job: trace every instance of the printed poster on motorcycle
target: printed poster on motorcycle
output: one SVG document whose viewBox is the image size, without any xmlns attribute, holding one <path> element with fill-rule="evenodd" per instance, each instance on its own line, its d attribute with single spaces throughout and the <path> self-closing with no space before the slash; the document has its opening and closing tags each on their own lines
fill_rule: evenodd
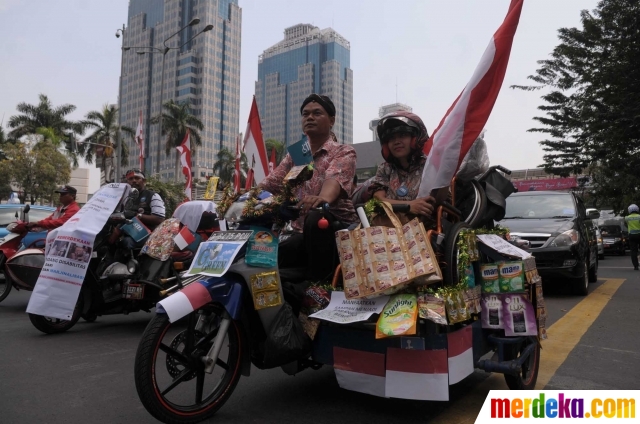
<svg viewBox="0 0 640 424">
<path fill-rule="evenodd" d="M 208 241 L 200 244 L 194 259 L 186 275 L 195 275 L 197 274 L 218 277 L 224 275 L 231 265 L 245 241 Z"/>
<path fill-rule="evenodd" d="M 70 219 L 62 226 L 48 234 L 45 252 L 45 263 L 36 283 L 27 308 L 28 313 L 66 320 L 71 319 L 92 255 L 92 248 L 96 236 L 103 228 L 112 213 L 123 197 L 129 186 L 125 184 L 110 184 L 104 186 Z"/>
</svg>

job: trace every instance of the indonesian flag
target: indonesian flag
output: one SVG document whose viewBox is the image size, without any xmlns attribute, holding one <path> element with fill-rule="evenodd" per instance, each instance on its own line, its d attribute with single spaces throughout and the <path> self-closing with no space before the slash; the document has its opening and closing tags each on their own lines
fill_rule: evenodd
<svg viewBox="0 0 640 424">
<path fill-rule="evenodd" d="M 140 111 L 138 124 L 135 135 L 135 141 L 138 146 L 139 150 L 139 168 L 144 171 L 144 143 L 143 128 L 142 115 L 142 111 Z"/>
<path fill-rule="evenodd" d="M 171 323 L 211 302 L 212 298 L 205 281 L 196 281 L 184 287 L 181 291 L 177 292 L 158 303 L 159 309 L 166 313 Z"/>
<path fill-rule="evenodd" d="M 180 146 L 176 147 L 177 151 L 180 156 L 180 162 L 182 166 L 182 171 L 184 176 L 186 180 L 185 189 L 185 195 L 190 201 L 192 198 L 191 192 L 192 188 L 191 163 L 190 134 L 189 128 L 188 128 L 185 137 Z"/>
<path fill-rule="evenodd" d="M 275 147 L 273 147 L 271 152 L 271 156 L 270 158 L 268 172 L 271 173 L 276 167 L 277 166 L 276 161 L 276 151 Z"/>
<path fill-rule="evenodd" d="M 243 145 L 243 150 L 247 157 L 255 156 L 257 162 L 254 168 L 254 178 L 257 185 L 268 175 L 269 171 L 265 144 L 262 135 L 261 125 L 256 101 L 254 96 L 251 108 L 244 140 Z"/>
<path fill-rule="evenodd" d="M 449 401 L 449 382 L 447 354 L 447 349 L 429 350 L 405 349 L 387 347 L 385 393 L 386 397 L 418 400 Z"/>
<path fill-rule="evenodd" d="M 432 190 L 450 185 L 451 181 L 468 151 L 484 127 L 492 110 L 504 79 L 512 45 L 522 8 L 523 0 L 512 0 L 506 18 L 492 38 L 468 84 L 449 109 L 444 117 L 425 145 L 424 150 L 428 157 L 422 176 L 418 197 L 430 196 Z"/>
<path fill-rule="evenodd" d="M 345 389 L 373 395 L 381 397 L 385 397 L 385 354 L 355 350 L 338 347 L 333 347 L 333 366 L 339 386 Z"/>
<path fill-rule="evenodd" d="M 447 333 L 449 385 L 453 385 L 461 381 L 469 375 L 473 373 L 475 367 L 473 357 L 473 339 L 472 326 L 467 326 L 462 329 L 448 334 Z"/>
<path fill-rule="evenodd" d="M 240 190 L 241 181 L 240 174 L 240 167 L 241 155 L 239 145 L 239 136 L 236 141 L 236 157 L 235 161 L 234 180 L 234 192 L 239 194 Z"/>
<path fill-rule="evenodd" d="M 180 230 L 180 232 L 174 236 L 174 241 L 179 250 L 184 250 L 187 246 L 195 241 L 195 237 L 194 236 L 186 225 Z"/>
<path fill-rule="evenodd" d="M 250 190 L 252 186 L 254 177 L 255 158 L 256 157 L 252 155 L 252 163 L 247 175 L 245 186 L 245 190 Z"/>
</svg>

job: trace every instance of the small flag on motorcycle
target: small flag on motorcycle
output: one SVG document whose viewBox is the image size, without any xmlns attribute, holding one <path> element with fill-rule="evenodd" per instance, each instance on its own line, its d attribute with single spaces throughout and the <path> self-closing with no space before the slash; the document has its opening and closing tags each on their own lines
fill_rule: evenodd
<svg viewBox="0 0 640 424">
<path fill-rule="evenodd" d="M 196 239 L 187 226 L 184 226 L 178 234 L 174 237 L 174 241 L 177 246 L 179 250 L 183 250 Z"/>
</svg>

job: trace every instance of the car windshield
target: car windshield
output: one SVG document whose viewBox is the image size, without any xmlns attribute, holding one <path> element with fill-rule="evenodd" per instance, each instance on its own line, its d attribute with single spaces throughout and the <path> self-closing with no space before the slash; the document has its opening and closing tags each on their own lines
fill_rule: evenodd
<svg viewBox="0 0 640 424">
<path fill-rule="evenodd" d="M 4 227 L 11 223 L 16 221 L 15 215 L 17 211 L 19 217 L 21 214 L 21 207 L 10 208 L 4 208 L 0 209 L 0 227 Z M 41 220 L 51 215 L 52 211 L 32 209 L 28 212 L 29 221 L 33 222 Z"/>
<path fill-rule="evenodd" d="M 562 218 L 572 218 L 575 214 L 575 208 L 573 200 L 570 194 L 546 195 L 533 195 L 511 196 L 506 199 L 506 208 L 505 219 L 521 219 Z"/>
<path fill-rule="evenodd" d="M 618 226 L 603 226 L 601 227 L 600 227 L 602 235 L 620 235 L 621 233 L 621 228 Z"/>
</svg>

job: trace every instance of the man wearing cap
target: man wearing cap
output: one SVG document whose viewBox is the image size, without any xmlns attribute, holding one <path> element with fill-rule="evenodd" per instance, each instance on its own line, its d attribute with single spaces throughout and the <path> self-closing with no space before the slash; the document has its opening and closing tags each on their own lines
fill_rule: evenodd
<svg viewBox="0 0 640 424">
<path fill-rule="evenodd" d="M 35 222 L 29 222 L 26 226 L 30 229 L 33 227 L 39 227 L 47 230 L 51 230 L 61 226 L 81 209 L 76 202 L 76 198 L 77 190 L 73 186 L 65 185 L 54 192 L 59 193 L 59 200 L 61 204 L 50 216 L 42 220 Z"/>
<path fill-rule="evenodd" d="M 279 248 L 279 267 L 298 267 L 302 264 L 307 266 L 309 280 L 318 281 L 330 278 L 338 262 L 334 234 L 336 230 L 344 228 L 358 219 L 350 199 L 356 167 L 356 153 L 352 146 L 338 143 L 331 129 L 335 122 L 336 108 L 329 97 L 312 93 L 304 100 L 300 109 L 303 132 L 307 135 L 313 157 L 313 176 L 297 190 L 298 206 L 300 210 L 300 217 L 291 225 L 297 233 L 282 243 Z M 288 153 L 279 166 L 261 182 L 260 188 L 275 194 L 281 192 L 284 178 L 294 165 L 292 157 Z M 324 229 L 318 227 L 318 222 L 322 217 L 322 213 L 314 209 L 325 203 L 331 205 L 327 219 L 331 225 Z"/>
</svg>

